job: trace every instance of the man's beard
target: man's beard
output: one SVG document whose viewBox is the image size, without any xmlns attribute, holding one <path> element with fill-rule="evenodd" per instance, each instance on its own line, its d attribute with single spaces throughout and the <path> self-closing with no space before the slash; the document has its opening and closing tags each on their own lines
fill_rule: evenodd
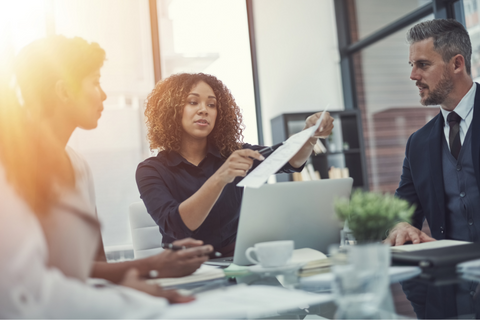
<svg viewBox="0 0 480 320">
<path fill-rule="evenodd" d="M 429 88 L 429 93 L 425 100 L 421 99 L 420 103 L 425 106 L 432 105 L 439 105 L 443 103 L 453 89 L 453 82 L 445 69 L 439 82 L 433 90 Z"/>
</svg>

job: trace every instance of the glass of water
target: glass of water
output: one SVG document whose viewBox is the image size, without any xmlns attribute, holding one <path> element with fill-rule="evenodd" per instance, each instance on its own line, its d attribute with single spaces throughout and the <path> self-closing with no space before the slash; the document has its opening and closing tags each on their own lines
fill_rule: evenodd
<svg viewBox="0 0 480 320">
<path fill-rule="evenodd" d="M 368 244 L 344 246 L 340 249 L 338 247 L 331 247 L 329 252 L 332 260 L 332 271 L 334 275 L 334 280 L 332 284 L 332 290 L 338 307 L 336 317 L 342 319 L 356 319 L 375 318 L 379 311 L 382 303 L 387 296 L 389 288 L 389 281 L 388 270 L 390 263 L 390 249 L 388 245 L 377 243 Z"/>
</svg>

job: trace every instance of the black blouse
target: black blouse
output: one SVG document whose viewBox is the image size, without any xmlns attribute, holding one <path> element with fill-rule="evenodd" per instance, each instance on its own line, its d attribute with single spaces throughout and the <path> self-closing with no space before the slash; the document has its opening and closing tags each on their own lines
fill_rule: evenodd
<svg viewBox="0 0 480 320">
<path fill-rule="evenodd" d="M 222 166 L 226 159 L 221 156 L 217 148 L 209 144 L 206 156 L 198 166 L 193 165 L 176 152 L 161 152 L 155 157 L 149 158 L 139 164 L 136 173 L 136 181 L 141 197 L 145 204 L 148 212 L 157 224 L 163 237 L 163 242 L 172 242 L 179 239 L 190 237 L 201 240 L 206 244 L 210 244 L 217 250 L 225 247 L 235 241 L 237 231 L 243 188 L 235 186 L 243 177 L 236 177 L 232 183 L 227 184 L 206 218 L 200 227 L 192 231 L 184 224 L 178 209 L 180 204 L 191 196 Z M 303 167 L 295 168 L 288 163 L 279 172 L 289 173 L 302 171 Z M 261 150 L 263 146 L 244 144 L 243 149 Z M 255 160 L 251 170 L 261 163 Z"/>
</svg>

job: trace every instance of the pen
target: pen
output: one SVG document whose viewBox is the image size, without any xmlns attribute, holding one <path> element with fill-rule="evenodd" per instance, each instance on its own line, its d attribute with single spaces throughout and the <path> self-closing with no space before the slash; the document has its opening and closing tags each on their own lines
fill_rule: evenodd
<svg viewBox="0 0 480 320">
<path fill-rule="evenodd" d="M 185 246 L 181 246 L 175 245 L 171 243 L 163 243 L 162 242 L 161 247 L 165 249 L 169 249 L 173 251 L 175 251 L 182 250 L 188 248 Z"/>
<path fill-rule="evenodd" d="M 161 246 L 162 248 L 167 249 L 174 251 L 182 250 L 188 248 L 185 246 L 181 246 L 175 245 L 171 243 L 162 243 Z M 210 253 L 209 256 L 210 259 L 214 258 L 218 258 L 222 256 L 223 255 L 219 252 L 214 251 Z"/>
<path fill-rule="evenodd" d="M 259 150 L 258 151 L 262 156 L 266 157 L 268 156 L 285 143 L 283 142 L 280 143 L 270 147 L 266 147 Z"/>
</svg>

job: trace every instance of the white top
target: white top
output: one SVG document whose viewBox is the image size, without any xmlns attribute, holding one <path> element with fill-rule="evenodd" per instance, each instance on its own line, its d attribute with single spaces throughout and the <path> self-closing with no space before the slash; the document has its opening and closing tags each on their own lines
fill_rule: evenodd
<svg viewBox="0 0 480 320">
<path fill-rule="evenodd" d="M 473 110 L 474 102 L 476 91 L 476 85 L 475 81 L 470 89 L 455 108 L 454 110 L 462 119 L 460 122 L 460 137 L 462 146 L 466 135 L 473 118 Z M 448 147 L 450 148 L 449 141 L 449 137 L 450 127 L 447 121 L 447 116 L 452 111 L 443 110 L 445 109 L 441 108 L 440 109 L 443 115 L 445 121 L 444 128 L 444 132 Z"/>
<path fill-rule="evenodd" d="M 155 298 L 140 292 L 127 288 L 114 285 L 102 288 L 94 288 L 76 279 L 66 277 L 55 268 L 47 267 L 48 255 L 47 243 L 38 220 L 24 200 L 20 198 L 12 187 L 7 182 L 3 167 L 0 163 L 0 318 L 153 318 L 159 318 L 167 303 L 165 299 Z"/>
<path fill-rule="evenodd" d="M 49 254 L 48 265 L 57 268 L 68 277 L 73 277 L 85 282 L 89 277 L 94 260 L 100 244 L 100 224 L 97 220 L 93 179 L 90 169 L 86 161 L 71 148 L 67 146 L 66 150 L 74 170 L 76 186 L 74 190 L 62 189 L 59 198 L 59 204 L 53 206 L 48 215 L 39 219 L 46 237 Z"/>
</svg>

